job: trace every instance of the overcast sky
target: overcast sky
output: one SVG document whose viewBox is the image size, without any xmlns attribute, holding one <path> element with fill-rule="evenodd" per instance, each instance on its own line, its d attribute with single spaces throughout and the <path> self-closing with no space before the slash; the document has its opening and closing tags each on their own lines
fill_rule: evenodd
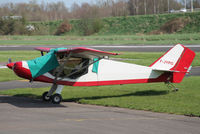
<svg viewBox="0 0 200 134">
<path fill-rule="evenodd" d="M 70 8 L 73 3 L 75 2 L 80 5 L 80 4 L 85 2 L 93 4 L 95 1 L 96 0 L 35 0 L 39 3 L 43 2 L 48 3 L 52 3 L 52 2 L 56 3 L 60 1 L 63 1 L 65 3 L 66 7 Z M 10 2 L 15 3 L 21 3 L 24 2 L 22 3 L 26 2 L 27 3 L 31 0 L 0 0 L 0 5 L 8 3 L 12 3 Z"/>
</svg>

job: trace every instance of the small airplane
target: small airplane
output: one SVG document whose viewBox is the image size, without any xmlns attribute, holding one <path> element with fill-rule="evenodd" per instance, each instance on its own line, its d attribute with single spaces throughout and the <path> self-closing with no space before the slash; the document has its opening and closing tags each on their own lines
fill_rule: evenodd
<svg viewBox="0 0 200 134">
<path fill-rule="evenodd" d="M 110 61 L 109 56 L 116 55 L 120 55 L 117 53 L 113 53 L 87 48 L 82 47 L 68 48 L 58 48 L 54 49 L 42 47 L 34 48 L 41 52 L 41 57 L 32 60 L 24 61 L 12 62 L 6 65 L 11 69 L 20 77 L 27 79 L 31 81 L 37 81 L 49 83 L 52 83 L 52 88 L 48 91 L 43 93 L 42 98 L 45 101 L 50 101 L 55 104 L 59 104 L 62 100 L 61 93 L 64 85 L 73 86 L 92 86 L 115 85 L 143 83 L 163 82 L 168 83 L 180 83 L 184 77 L 187 72 L 188 74 L 192 66 L 190 66 L 195 56 L 194 52 L 188 48 L 180 44 L 177 44 L 162 56 L 149 66 L 145 66 L 127 63 L 111 60 Z M 44 56 L 44 51 L 46 53 Z"/>
</svg>

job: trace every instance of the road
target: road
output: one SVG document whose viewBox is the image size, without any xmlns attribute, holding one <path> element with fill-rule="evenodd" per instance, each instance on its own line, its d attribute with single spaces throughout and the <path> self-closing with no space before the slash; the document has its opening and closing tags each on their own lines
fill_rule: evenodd
<svg viewBox="0 0 200 134">
<path fill-rule="evenodd" d="M 125 109 L 121 108 L 104 107 L 100 106 L 83 105 L 74 103 L 70 103 L 64 102 L 60 105 L 56 105 L 42 102 L 43 101 L 22 97 L 18 97 L 0 96 L 0 133 L 5 134 L 54 134 L 58 133 L 59 134 L 134 134 L 132 133 L 139 134 L 200 134 L 200 128 L 199 126 L 200 122 L 200 118 L 196 117 L 190 117 L 178 115 L 167 114 Z"/>
<path fill-rule="evenodd" d="M 125 51 L 142 52 L 165 52 L 170 49 L 173 45 L 41 45 L 43 46 L 35 45 L 16 45 L 17 46 L 10 45 L 6 46 L 4 45 L 0 45 L 0 51 L 15 50 L 34 50 L 35 47 L 51 47 L 49 48 L 64 47 L 68 48 L 75 47 L 87 47 L 101 50 L 106 51 Z M 200 52 L 200 45 L 185 45 L 196 52 Z"/>
<path fill-rule="evenodd" d="M 12 81 L 0 82 L 0 90 L 14 89 L 19 88 L 38 88 L 51 86 L 52 85 L 48 83 L 36 82 L 29 83 L 29 81 L 27 80 L 15 80 L 17 81 Z"/>
</svg>

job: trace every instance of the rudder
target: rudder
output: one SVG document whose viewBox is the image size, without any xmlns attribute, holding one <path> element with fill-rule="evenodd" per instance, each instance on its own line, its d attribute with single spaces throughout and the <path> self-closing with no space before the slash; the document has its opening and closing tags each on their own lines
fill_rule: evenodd
<svg viewBox="0 0 200 134">
<path fill-rule="evenodd" d="M 184 46 L 183 45 L 184 49 L 184 50 L 179 60 L 175 66 L 171 70 L 175 71 L 174 73 L 173 71 L 173 76 L 171 80 L 172 83 L 180 83 L 183 79 L 186 73 L 189 73 L 189 70 L 193 60 L 195 56 L 195 52 Z"/>
<path fill-rule="evenodd" d="M 188 74 L 188 71 L 193 60 L 195 56 L 195 54 L 193 51 L 186 47 L 180 44 L 177 44 L 152 64 L 150 66 L 153 70 L 169 72 L 172 74 L 170 79 L 169 81 L 173 83 L 180 83 L 184 77 L 187 72 Z"/>
</svg>

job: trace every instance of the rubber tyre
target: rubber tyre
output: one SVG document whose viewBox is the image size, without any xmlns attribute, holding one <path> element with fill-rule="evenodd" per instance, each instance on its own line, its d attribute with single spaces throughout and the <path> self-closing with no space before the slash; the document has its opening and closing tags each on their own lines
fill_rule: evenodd
<svg viewBox="0 0 200 134">
<path fill-rule="evenodd" d="M 47 102 L 51 100 L 51 97 L 47 97 L 48 91 L 46 92 L 44 92 L 42 96 L 42 100 L 44 101 L 48 101 Z"/>
<path fill-rule="evenodd" d="M 52 96 L 51 97 L 52 103 L 55 104 L 60 104 L 60 103 L 62 100 L 62 96 L 61 95 L 56 93 L 57 94 L 55 94 Z"/>
</svg>

